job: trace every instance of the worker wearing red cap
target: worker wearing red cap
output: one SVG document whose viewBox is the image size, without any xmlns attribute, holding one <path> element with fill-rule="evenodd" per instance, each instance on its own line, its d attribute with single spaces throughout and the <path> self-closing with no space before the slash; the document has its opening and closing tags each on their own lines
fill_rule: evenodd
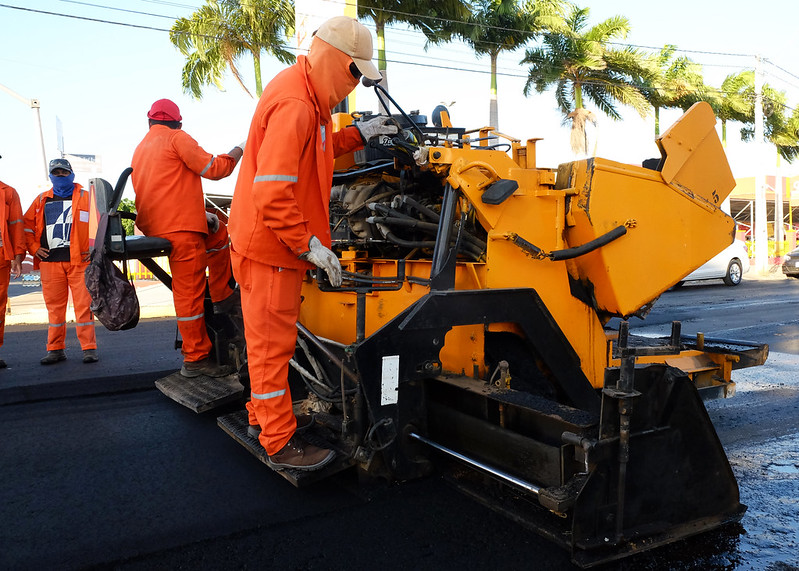
<svg viewBox="0 0 799 571">
<path fill-rule="evenodd" d="M 274 467 L 310 470 L 321 468 L 333 459 L 334 451 L 314 446 L 296 434 L 297 425 L 288 384 L 288 364 L 294 352 L 301 286 L 305 271 L 315 266 L 324 269 L 334 287 L 341 284 L 341 268 L 337 257 L 330 249 L 331 242 L 328 213 L 334 157 L 361 148 L 366 140 L 378 135 L 398 132 L 387 116 L 364 124 L 369 128 L 352 127 L 331 133 L 331 110 L 355 88 L 362 73 L 372 81 L 382 78 L 372 62 L 372 38 L 369 30 L 352 18 L 337 17 L 324 22 L 315 35 L 308 56 L 299 56 L 296 64 L 277 75 L 265 88 L 252 119 L 245 153 L 234 194 L 229 227 L 233 246 L 232 257 L 234 274 L 240 286 L 252 397 L 247 404 L 251 433 L 260 432 L 259 439 Z"/>
<path fill-rule="evenodd" d="M 4 329 L 9 285 L 11 276 L 17 278 L 21 273 L 21 263 L 26 251 L 24 235 L 23 215 L 19 196 L 15 189 L 0 181 L 0 347 L 2 347 L 4 339 Z M 6 368 L 7 364 L 4 360 L 0 358 L 0 369 Z"/>
<path fill-rule="evenodd" d="M 53 188 L 40 194 L 33 202 L 24 215 L 24 227 L 27 250 L 34 256 L 34 269 L 39 269 L 43 296 L 48 313 L 49 324 L 46 355 L 39 361 L 44 365 L 51 365 L 65 360 L 66 312 L 70 291 L 72 296 L 76 321 L 76 333 L 82 349 L 84 363 L 98 362 L 94 317 L 90 309 L 91 297 L 85 285 L 84 276 L 89 257 L 89 193 L 80 184 L 74 183 L 74 172 L 68 160 L 62 158 L 49 161 L 49 172 Z"/>
<path fill-rule="evenodd" d="M 173 297 L 184 358 L 181 374 L 187 377 L 207 376 L 216 377 L 230 374 L 230 368 L 216 364 L 209 356 L 212 346 L 205 327 L 204 304 L 207 267 L 209 275 L 209 290 L 213 302 L 231 305 L 230 300 L 237 295 L 231 285 L 232 280 L 227 229 L 217 216 L 207 213 L 201 178 L 217 180 L 231 175 L 242 155 L 243 143 L 227 153 L 215 156 L 205 151 L 192 137 L 182 130 L 182 118 L 177 105 L 168 99 L 155 101 L 148 113 L 149 131 L 135 150 L 132 160 L 132 181 L 136 197 L 137 225 L 144 234 L 168 239 L 173 244 L 169 258 Z"/>
</svg>

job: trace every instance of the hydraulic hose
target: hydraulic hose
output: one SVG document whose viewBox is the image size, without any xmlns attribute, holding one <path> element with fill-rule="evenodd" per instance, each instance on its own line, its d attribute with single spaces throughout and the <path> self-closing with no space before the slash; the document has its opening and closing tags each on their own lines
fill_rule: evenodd
<svg viewBox="0 0 799 571">
<path fill-rule="evenodd" d="M 608 232 L 580 246 L 567 249 L 553 251 L 549 254 L 549 258 L 553 261 L 558 261 L 576 258 L 606 245 L 627 233 L 627 226 L 621 225 Z"/>
<path fill-rule="evenodd" d="M 428 217 L 433 221 L 437 223 L 440 218 L 439 214 L 430 208 L 420 203 L 409 196 L 405 195 L 400 198 L 402 202 L 409 205 L 414 208 L 422 214 Z"/>
<path fill-rule="evenodd" d="M 414 219 L 409 219 L 385 216 L 381 217 L 374 216 L 368 218 L 367 222 L 380 225 L 402 227 L 414 229 L 433 234 L 438 231 L 438 225 L 434 223 L 424 222 Z M 464 232 L 465 241 L 461 244 L 461 248 L 469 253 L 476 259 L 480 257 L 485 251 L 485 246 L 482 247 L 478 244 L 472 243 L 477 239 Z M 416 247 L 431 247 L 429 246 L 422 246 L 420 242 Z M 387 234 L 386 239 L 393 241 Z M 471 236 L 472 240 L 468 240 Z"/>
<path fill-rule="evenodd" d="M 514 233 L 506 234 L 506 238 L 511 241 L 517 246 L 530 254 L 536 259 L 540 259 L 547 258 L 553 261 L 559 261 L 571 259 L 587 254 L 623 236 L 627 233 L 627 226 L 621 225 L 612 230 L 582 245 L 577 247 L 547 252 Z"/>
</svg>

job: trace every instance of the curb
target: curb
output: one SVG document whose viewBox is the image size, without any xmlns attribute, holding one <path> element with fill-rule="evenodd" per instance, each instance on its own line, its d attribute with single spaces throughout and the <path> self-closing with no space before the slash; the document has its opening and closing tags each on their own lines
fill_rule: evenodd
<svg viewBox="0 0 799 571">
<path fill-rule="evenodd" d="M 0 406 L 46 401 L 74 397 L 96 396 L 101 395 L 155 389 L 155 381 L 176 372 L 174 368 L 162 371 L 148 371 L 141 373 L 133 373 L 122 375 L 108 375 L 41 384 L 21 386 L 10 386 L 0 388 Z"/>
</svg>

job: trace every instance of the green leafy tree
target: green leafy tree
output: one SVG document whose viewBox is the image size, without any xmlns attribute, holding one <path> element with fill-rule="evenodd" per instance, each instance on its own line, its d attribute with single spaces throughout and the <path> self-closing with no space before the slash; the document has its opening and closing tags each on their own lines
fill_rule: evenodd
<svg viewBox="0 0 799 571">
<path fill-rule="evenodd" d="M 754 139 L 755 101 L 755 70 L 745 70 L 727 76 L 719 88 L 700 89 L 693 98 L 685 98 L 684 109 L 698 99 L 707 101 L 712 107 L 722 126 L 722 142 L 726 147 L 727 135 L 727 121 L 742 122 L 741 135 L 742 140 L 749 141 Z M 761 90 L 764 134 L 766 141 L 774 145 L 780 157 L 791 163 L 799 156 L 799 114 L 795 111 L 791 114 L 786 104 L 786 96 L 784 92 L 775 89 L 765 82 Z"/>
<path fill-rule="evenodd" d="M 589 100 L 603 113 L 615 121 L 622 118 L 616 107 L 617 103 L 632 106 L 643 118 L 649 112 L 649 104 L 639 87 L 651 74 L 645 63 L 643 54 L 631 47 L 615 48 L 611 46 L 612 41 L 625 38 L 630 28 L 628 20 L 621 16 L 614 16 L 588 29 L 589 9 L 574 6 L 566 18 L 564 28 L 542 36 L 541 46 L 527 49 L 522 64 L 529 64 L 524 94 L 529 96 L 534 88 L 539 94 L 551 86 L 555 86 L 555 99 L 567 122 L 571 122 L 571 147 L 576 154 L 585 154 L 587 150 L 585 123 L 596 121 L 595 115 L 584 107 L 584 100 Z"/>
<path fill-rule="evenodd" d="M 444 21 L 433 30 L 427 32 L 429 42 L 438 44 L 456 37 L 470 46 L 478 57 L 488 56 L 490 63 L 490 84 L 489 125 L 498 129 L 497 61 L 501 52 L 506 51 L 512 52 L 524 46 L 541 31 L 556 28 L 562 24 L 564 12 L 564 2 L 560 0 L 472 0 L 472 9 L 465 20 L 456 20 Z"/>
<path fill-rule="evenodd" d="M 776 147 L 777 152 L 780 157 L 790 163 L 799 156 L 799 116 L 795 110 L 792 116 L 786 104 L 786 96 L 784 92 L 777 90 L 764 83 L 762 90 L 762 104 L 765 139 Z M 755 135 L 754 116 L 754 71 L 744 72 L 747 79 L 751 78 L 751 85 L 743 92 L 749 102 L 749 108 L 747 114 L 747 121 L 741 129 L 741 138 L 745 141 L 753 140 Z"/>
<path fill-rule="evenodd" d="M 266 52 L 285 64 L 294 63 L 294 55 L 287 49 L 286 38 L 294 29 L 294 8 L 291 0 L 206 0 L 205 4 L 199 8 L 190 17 L 177 19 L 170 32 L 170 40 L 187 59 L 182 72 L 182 83 L 184 91 L 201 100 L 203 88 L 211 84 L 222 90 L 222 78 L 228 69 L 242 88 L 252 97 L 242 78 L 237 62 L 242 56 L 251 55 L 254 65 L 256 97 L 260 97 L 262 90 L 262 82 L 260 61 L 262 52 Z"/>
<path fill-rule="evenodd" d="M 642 91 L 647 100 L 654 109 L 655 123 L 655 137 L 660 136 L 660 108 L 682 108 L 685 100 L 702 92 L 703 84 L 701 66 L 684 56 L 675 57 L 677 48 L 673 45 L 665 45 L 660 52 L 647 58 L 645 63 L 651 74 L 643 79 Z"/>
<path fill-rule="evenodd" d="M 685 111 L 694 103 L 698 101 L 705 101 L 710 104 L 721 125 L 721 137 L 722 143 L 726 148 L 727 134 L 727 121 L 734 121 L 745 123 L 753 120 L 753 108 L 747 91 L 749 84 L 754 90 L 754 75 L 748 76 L 746 71 L 727 75 L 719 88 L 702 85 L 698 86 L 695 92 L 682 98 L 680 105 Z"/>
<path fill-rule="evenodd" d="M 424 31 L 429 37 L 438 29 L 442 21 L 453 19 L 463 19 L 467 17 L 469 9 L 469 0 L 439 0 L 435 2 L 420 0 L 364 0 L 358 2 L 358 18 L 374 22 L 377 39 L 378 68 L 385 79 L 382 85 L 387 89 L 388 82 L 387 71 L 385 31 L 386 26 L 397 23 L 406 23 L 417 29 Z"/>
<path fill-rule="evenodd" d="M 121 212 L 136 213 L 135 202 L 132 200 L 124 197 L 120 202 L 117 210 Z M 121 222 L 127 236 L 131 236 L 134 235 L 134 221 L 122 217 Z"/>
</svg>

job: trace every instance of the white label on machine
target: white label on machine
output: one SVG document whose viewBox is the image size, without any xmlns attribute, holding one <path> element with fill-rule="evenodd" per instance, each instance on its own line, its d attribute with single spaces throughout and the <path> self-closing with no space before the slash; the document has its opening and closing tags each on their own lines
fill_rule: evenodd
<svg viewBox="0 0 799 571">
<path fill-rule="evenodd" d="M 381 405 L 385 405 L 396 404 L 398 400 L 399 366 L 399 355 L 382 356 L 381 392 Z"/>
</svg>

